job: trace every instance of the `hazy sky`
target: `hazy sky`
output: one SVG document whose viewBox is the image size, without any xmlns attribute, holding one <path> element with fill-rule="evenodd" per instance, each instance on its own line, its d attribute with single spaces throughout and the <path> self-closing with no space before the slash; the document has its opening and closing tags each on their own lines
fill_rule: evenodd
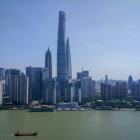
<svg viewBox="0 0 140 140">
<path fill-rule="evenodd" d="M 58 12 L 61 10 L 66 13 L 66 36 L 68 36 L 70 40 L 72 63 L 73 76 L 75 77 L 77 71 L 81 71 L 83 65 L 84 70 L 89 70 L 93 78 L 98 79 L 102 79 L 106 73 L 109 78 L 122 79 L 126 79 L 131 74 L 135 80 L 136 79 L 140 78 L 140 0 L 0 0 L 0 67 L 11 68 L 18 68 L 24 71 L 26 66 L 44 66 L 45 52 L 49 46 L 52 53 L 53 67 L 53 76 L 56 76 L 56 64 L 57 42 L 58 20 Z"/>
</svg>

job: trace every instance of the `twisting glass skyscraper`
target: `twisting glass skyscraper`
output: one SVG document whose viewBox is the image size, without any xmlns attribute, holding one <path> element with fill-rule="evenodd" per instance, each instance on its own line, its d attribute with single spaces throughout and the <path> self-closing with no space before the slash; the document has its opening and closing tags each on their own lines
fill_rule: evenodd
<svg viewBox="0 0 140 140">
<path fill-rule="evenodd" d="M 52 58 L 51 53 L 49 49 L 49 47 L 45 55 L 45 68 L 48 68 L 49 74 L 49 79 L 53 78 L 52 77 Z"/>
<path fill-rule="evenodd" d="M 65 17 L 65 13 L 62 11 L 59 12 L 59 16 L 58 31 L 57 46 L 57 77 L 58 81 L 65 80 L 67 80 L 67 66 L 66 55 L 65 40 L 65 19 L 66 21 Z"/>
<path fill-rule="evenodd" d="M 65 24 L 66 20 L 65 13 L 62 11 L 60 11 L 59 14 L 58 32 L 57 45 L 57 76 L 58 90 L 59 98 L 60 96 L 59 100 L 63 99 L 67 100 L 68 90 L 68 79 L 72 77 L 71 62 L 70 48 L 69 43 L 69 39 L 67 39 L 67 43 L 66 44 L 65 37 Z"/>
</svg>

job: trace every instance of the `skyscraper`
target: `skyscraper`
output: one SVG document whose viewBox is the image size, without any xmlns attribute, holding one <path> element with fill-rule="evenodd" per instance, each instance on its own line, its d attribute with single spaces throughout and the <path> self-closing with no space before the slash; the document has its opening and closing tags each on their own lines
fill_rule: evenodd
<svg viewBox="0 0 140 140">
<path fill-rule="evenodd" d="M 68 92 L 68 84 L 69 78 L 72 78 L 72 74 L 71 61 L 70 46 L 69 44 L 69 40 L 68 38 L 66 43 L 65 38 L 65 20 L 66 22 L 65 13 L 62 11 L 60 11 L 59 14 L 58 32 L 57 45 L 57 87 L 56 85 L 57 93 L 57 102 L 59 98 L 60 101 L 61 99 L 66 101 L 69 93 Z"/>
<path fill-rule="evenodd" d="M 77 79 L 81 80 L 82 79 L 86 77 L 89 77 L 89 71 L 85 70 L 83 71 L 82 69 L 82 72 L 77 72 Z"/>
<path fill-rule="evenodd" d="M 45 55 L 45 69 L 46 67 L 49 71 L 49 79 L 53 78 L 52 77 L 52 58 L 51 53 L 49 49 L 49 47 Z"/>
<path fill-rule="evenodd" d="M 18 100 L 19 96 L 18 98 L 19 88 L 18 80 L 19 82 L 18 76 L 14 75 L 12 75 L 10 79 L 10 102 L 12 102 L 14 104 L 18 103 Z"/>
<path fill-rule="evenodd" d="M 66 56 L 67 64 L 67 68 L 68 78 L 72 78 L 72 73 L 71 60 L 71 56 L 70 49 L 69 38 L 67 38 L 66 45 Z"/>
<path fill-rule="evenodd" d="M 81 84 L 82 98 L 86 98 L 93 97 L 95 94 L 95 81 L 91 79 L 93 78 L 89 77 L 83 77 L 85 78 L 81 79 Z"/>
<path fill-rule="evenodd" d="M 33 67 L 29 66 L 30 67 L 26 67 L 26 74 L 29 78 L 29 99 L 32 100 L 36 100 L 41 102 L 45 100 L 46 100 L 46 84 L 49 79 L 49 72 L 48 68 L 37 67 Z"/>
<path fill-rule="evenodd" d="M 29 99 L 34 100 L 39 100 L 39 101 L 41 100 L 42 92 L 42 73 L 43 69 L 47 69 L 46 68 L 38 67 L 33 67 L 29 66 L 31 67 L 26 67 L 26 74 L 29 78 Z M 46 75 L 47 77 L 47 74 Z"/>
<path fill-rule="evenodd" d="M 128 90 L 132 90 L 133 80 L 132 76 L 130 75 L 128 78 Z"/>
<path fill-rule="evenodd" d="M 65 19 L 66 21 L 65 17 L 65 13 L 62 11 L 59 12 L 59 16 L 58 31 L 57 46 L 57 79 L 59 83 L 62 79 L 63 81 L 67 80 L 67 65 L 66 54 L 65 39 Z"/>
<path fill-rule="evenodd" d="M 46 86 L 47 84 L 46 88 L 47 86 L 46 91 L 47 99 L 47 103 L 52 105 L 55 104 L 56 104 L 56 79 L 54 78 L 50 80 L 48 80 Z"/>
<path fill-rule="evenodd" d="M 57 45 L 57 85 L 58 83 L 57 90 L 57 101 L 59 98 L 59 102 L 60 100 L 65 98 L 67 94 L 67 86 L 68 82 L 67 81 L 68 79 L 67 64 L 66 50 L 65 41 L 65 14 L 63 11 L 60 11 L 59 14 L 58 32 Z"/>
<path fill-rule="evenodd" d="M 4 68 L 0 68 L 0 79 L 3 80 L 4 80 L 5 76 L 5 69 Z"/>
<path fill-rule="evenodd" d="M 29 84 L 29 79 L 25 74 L 24 76 L 23 72 L 19 78 L 19 100 L 20 104 L 24 105 L 28 104 L 28 98 Z"/>
</svg>

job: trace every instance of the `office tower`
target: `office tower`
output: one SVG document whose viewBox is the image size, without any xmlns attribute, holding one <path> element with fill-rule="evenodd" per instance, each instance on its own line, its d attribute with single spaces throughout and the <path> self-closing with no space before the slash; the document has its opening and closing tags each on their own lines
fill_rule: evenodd
<svg viewBox="0 0 140 140">
<path fill-rule="evenodd" d="M 10 69 L 6 69 L 5 72 L 5 92 L 8 97 L 10 94 L 10 86 L 9 88 L 10 84 L 10 80 L 9 80 L 11 76 L 11 74 Z"/>
<path fill-rule="evenodd" d="M 44 83 L 48 78 L 49 80 L 49 75 L 48 71 L 49 72 L 47 68 L 35 67 L 33 67 L 29 66 L 31 67 L 26 67 L 26 74 L 29 78 L 29 99 L 32 100 L 36 100 L 41 101 L 44 95 L 43 94 L 45 93 L 43 93 L 45 89 L 44 84 L 46 83 Z"/>
<path fill-rule="evenodd" d="M 76 97 L 76 101 L 80 103 L 81 103 L 82 97 L 81 85 L 81 81 L 77 80 L 77 84 Z"/>
<path fill-rule="evenodd" d="M 47 84 L 46 88 L 47 102 L 47 104 L 53 105 L 56 104 L 56 79 L 52 78 L 54 79 L 48 80 L 46 86 Z"/>
<path fill-rule="evenodd" d="M 108 84 L 108 77 L 109 76 L 105 75 L 105 83 Z"/>
<path fill-rule="evenodd" d="M 91 79 L 93 78 L 90 77 L 85 77 L 81 79 L 81 86 L 82 98 L 86 98 L 93 97 L 95 94 L 95 81 Z"/>
<path fill-rule="evenodd" d="M 33 67 L 29 66 L 30 67 L 26 67 L 26 74 L 29 78 L 29 91 L 28 96 L 29 100 L 32 100 L 33 96 L 32 98 L 33 94 L 33 92 L 35 77 L 35 69 Z"/>
<path fill-rule="evenodd" d="M 20 76 L 21 72 L 20 70 L 16 69 L 12 69 L 14 68 L 10 69 L 10 72 L 11 76 Z"/>
<path fill-rule="evenodd" d="M 21 70 L 15 69 L 11 68 L 13 69 L 6 69 L 5 72 L 5 91 L 6 95 L 10 96 L 10 78 L 13 76 L 18 76 L 19 77 L 21 72 L 19 71 Z"/>
<path fill-rule="evenodd" d="M 49 72 L 49 79 L 53 78 L 52 77 L 52 56 L 50 51 L 49 48 L 48 49 L 45 55 L 45 68 L 48 68 Z"/>
<path fill-rule="evenodd" d="M 140 86 L 140 79 L 138 79 L 138 83 Z"/>
<path fill-rule="evenodd" d="M 128 90 L 131 90 L 132 88 L 133 83 L 133 79 L 131 75 L 128 77 Z"/>
<path fill-rule="evenodd" d="M 70 80 L 68 84 L 68 92 L 67 97 L 64 98 L 68 99 L 66 101 L 68 102 L 72 102 L 76 100 L 76 86 L 77 80 Z"/>
<path fill-rule="evenodd" d="M 48 98 L 47 94 L 46 90 L 47 92 L 47 81 L 50 80 L 51 80 L 49 76 L 49 69 L 47 68 L 43 68 L 41 74 L 42 72 L 42 91 L 41 100 L 43 103 L 47 103 Z"/>
<path fill-rule="evenodd" d="M 132 92 L 131 90 L 132 94 L 131 93 L 132 96 L 131 95 L 132 98 L 133 99 L 139 101 L 140 99 L 140 84 L 134 83 L 131 88 Z"/>
<path fill-rule="evenodd" d="M 29 104 L 28 103 L 28 99 L 29 85 L 29 79 L 26 75 L 22 74 L 21 75 L 19 78 L 19 103 L 23 105 Z"/>
<path fill-rule="evenodd" d="M 116 93 L 117 97 L 115 98 L 123 99 L 127 98 L 127 86 L 126 82 L 122 81 L 117 81 L 116 84 L 116 91 L 117 89 Z"/>
<path fill-rule="evenodd" d="M 112 86 L 110 84 L 102 83 L 101 84 L 101 99 L 105 101 L 108 101 L 112 99 Z"/>
<path fill-rule="evenodd" d="M 41 100 L 42 90 L 42 69 L 44 68 L 38 67 L 33 67 L 29 66 L 31 67 L 26 67 L 26 74 L 29 78 L 29 99 L 32 100 L 36 100 L 40 101 Z"/>
<path fill-rule="evenodd" d="M 81 79 L 85 77 L 89 77 L 89 71 L 85 70 L 83 71 L 82 69 L 82 72 L 77 72 L 77 79 L 81 80 Z"/>
<path fill-rule="evenodd" d="M 63 81 L 67 80 L 67 65 L 66 54 L 65 39 L 65 19 L 66 21 L 65 17 L 65 13 L 62 11 L 59 12 L 59 16 L 58 31 L 57 46 L 57 79 L 59 83 Z"/>
<path fill-rule="evenodd" d="M 19 89 L 18 85 L 19 87 L 18 82 L 18 76 L 14 75 L 10 77 L 12 78 L 9 79 L 10 81 L 9 85 L 10 89 L 10 102 L 12 102 L 14 104 L 18 103 L 18 95 Z"/>
<path fill-rule="evenodd" d="M 68 93 L 69 97 L 68 100 L 69 98 L 68 102 L 79 102 L 80 104 L 81 100 L 81 95 L 82 97 L 81 88 L 81 81 L 77 80 L 78 79 L 74 79 L 70 81 L 72 82 L 69 83 L 69 89 L 68 87 L 69 90 L 68 92 L 69 94 Z"/>
<path fill-rule="evenodd" d="M 66 56 L 67 64 L 67 68 L 68 78 L 72 78 L 72 72 L 71 59 L 71 54 L 70 49 L 69 38 L 67 38 L 66 45 Z"/>
<path fill-rule="evenodd" d="M 1 80 L 0 81 L 0 106 L 2 104 L 3 100 L 3 84 Z"/>
<path fill-rule="evenodd" d="M 5 69 L 4 68 L 0 68 L 0 80 L 4 80 L 5 78 Z"/>
</svg>

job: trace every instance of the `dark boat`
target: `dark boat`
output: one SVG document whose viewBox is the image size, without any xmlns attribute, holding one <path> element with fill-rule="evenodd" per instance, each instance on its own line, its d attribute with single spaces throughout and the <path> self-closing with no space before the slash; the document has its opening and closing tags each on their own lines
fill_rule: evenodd
<svg viewBox="0 0 140 140">
<path fill-rule="evenodd" d="M 19 131 L 15 133 L 15 136 L 36 136 L 37 134 L 37 132 L 31 133 L 22 133 Z"/>
</svg>

